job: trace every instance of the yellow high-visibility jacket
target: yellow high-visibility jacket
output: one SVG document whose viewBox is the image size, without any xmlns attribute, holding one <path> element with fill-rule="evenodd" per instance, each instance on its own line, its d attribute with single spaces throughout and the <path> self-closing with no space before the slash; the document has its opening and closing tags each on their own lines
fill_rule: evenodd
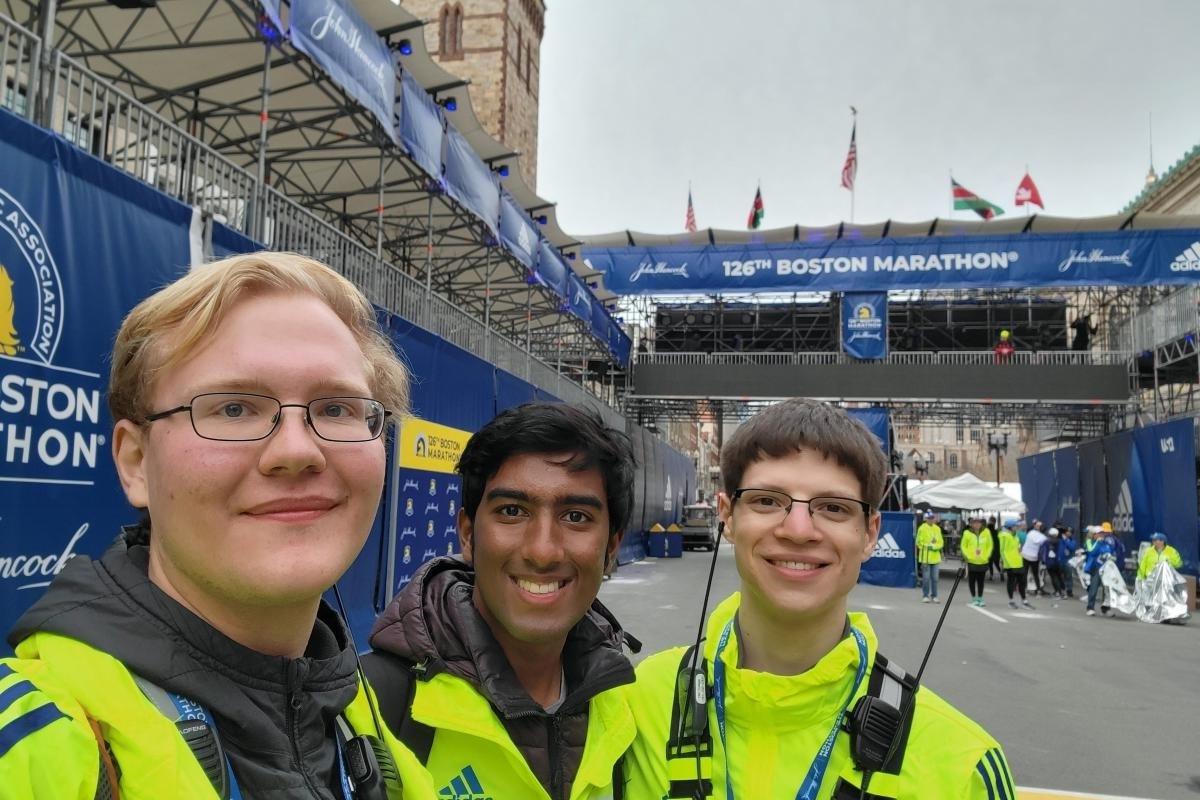
<svg viewBox="0 0 1200 800">
<path fill-rule="evenodd" d="M 854 682 L 859 656 L 855 639 L 848 636 L 810 670 L 798 676 L 776 676 L 739 667 L 737 636 L 731 636 L 721 656 L 726 665 L 727 687 L 726 711 L 728 751 L 722 746 L 713 701 L 707 703 L 713 747 L 711 774 L 714 800 L 726 799 L 726 772 L 730 773 L 735 796 L 752 800 L 792 798 L 828 734 Z M 872 776 L 868 791 L 871 795 L 899 798 L 942 798 L 958 800 L 996 800 L 1015 797 L 1014 784 L 1000 745 L 989 734 L 924 686 L 917 693 L 912 726 L 899 776 L 882 773 Z M 694 766 L 679 759 L 669 768 L 666 750 L 676 691 L 676 676 L 685 648 L 674 648 L 651 656 L 638 667 L 638 680 L 628 688 L 639 731 L 626 761 L 626 797 L 632 800 L 656 800 L 668 795 L 672 770 L 680 780 L 695 779 Z M 852 765 L 848 733 L 839 732 L 817 797 L 829 798 L 841 778 L 854 787 L 861 786 L 861 776 Z M 739 607 L 740 595 L 736 593 L 720 604 L 709 619 L 704 654 L 710 666 L 720 635 Z M 868 646 L 868 673 L 854 700 L 866 692 L 878 640 L 865 614 L 851 613 L 849 623 L 863 634 Z"/>
<path fill-rule="evenodd" d="M 926 564 L 939 564 L 942 559 L 941 553 L 943 546 L 943 535 L 939 525 L 928 522 L 920 525 L 917 530 L 916 546 L 917 546 L 919 563 Z"/>
<path fill-rule="evenodd" d="M 217 800 L 217 793 L 176 726 L 146 698 L 122 662 L 77 640 L 40 631 L 19 642 L 15 658 L 0 659 L 0 797 L 7 799 L 95 800 L 100 767 L 99 744 L 88 719 L 95 722 L 120 772 L 120 795 L 123 800 L 163 800 L 167 798 Z M 389 786 L 389 800 L 430 800 L 436 797 L 429 774 L 403 745 L 384 730 L 385 741 L 392 753 L 404 787 Z M 354 732 L 378 736 L 363 686 L 343 714 Z"/>
<path fill-rule="evenodd" d="M 967 564 L 980 565 L 988 565 L 994 546 L 994 542 L 991 530 L 982 526 L 978 533 L 968 527 L 963 533 L 960 543 L 960 551 L 964 560 Z"/>
</svg>

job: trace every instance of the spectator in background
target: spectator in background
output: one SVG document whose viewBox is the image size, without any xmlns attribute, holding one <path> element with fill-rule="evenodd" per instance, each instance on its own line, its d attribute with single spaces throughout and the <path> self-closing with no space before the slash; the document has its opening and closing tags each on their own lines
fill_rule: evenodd
<svg viewBox="0 0 1200 800">
<path fill-rule="evenodd" d="M 992 551 L 994 547 L 994 540 L 990 529 L 983 526 L 983 519 L 978 516 L 972 516 L 969 522 L 969 527 L 963 532 L 960 549 L 963 560 L 967 564 L 969 586 L 972 597 L 971 604 L 982 608 L 985 604 L 983 597 L 985 579 Z"/>
<path fill-rule="evenodd" d="M 1089 577 L 1086 614 L 1094 617 L 1096 600 L 1104 591 L 1100 575 L 1101 568 L 1105 562 L 1116 558 L 1112 543 L 1108 538 L 1102 528 L 1093 527 L 1091 531 L 1092 547 L 1088 552 L 1084 567 L 1084 571 Z M 1105 616 L 1109 616 L 1110 610 L 1101 600 L 1101 611 Z"/>
<path fill-rule="evenodd" d="M 1165 534 L 1160 532 L 1154 532 L 1150 538 L 1152 547 L 1146 550 L 1139 564 L 1137 575 L 1139 581 L 1146 579 L 1160 561 L 1165 561 L 1178 571 L 1182 566 L 1182 559 L 1177 549 L 1167 543 L 1167 538 Z"/>
<path fill-rule="evenodd" d="M 1090 347 L 1090 337 L 1097 332 L 1097 328 L 1091 324 L 1091 314 L 1086 314 L 1076 318 L 1071 327 L 1075 331 L 1071 349 L 1074 351 L 1087 351 Z"/>
<path fill-rule="evenodd" d="M 1111 521 L 1103 521 L 1100 526 L 1105 539 L 1108 543 L 1112 550 L 1113 556 L 1119 570 L 1124 570 L 1126 563 L 1126 551 L 1123 542 L 1116 536 Z"/>
<path fill-rule="evenodd" d="M 938 603 L 938 574 L 943 546 L 943 536 L 934 514 L 928 510 L 923 516 L 923 522 L 917 530 L 918 566 L 921 570 L 922 602 Z"/>
<path fill-rule="evenodd" d="M 991 557 L 989 561 L 987 577 L 991 580 L 994 572 L 996 577 L 1003 581 L 1005 576 L 1000 557 L 999 546 L 993 548 Z M 987 518 L 986 527 L 994 533 L 998 533 L 997 520 L 995 516 Z"/>
<path fill-rule="evenodd" d="M 1039 560 L 1045 567 L 1052 584 L 1054 598 L 1061 598 L 1065 596 L 1064 576 L 1065 572 L 1065 559 L 1061 559 L 1062 551 L 1062 533 L 1056 528 L 1052 528 L 1048 537 L 1039 550 Z"/>
<path fill-rule="evenodd" d="M 1011 340 L 1011 333 L 1007 330 L 1000 331 L 1000 337 L 994 348 L 995 363 L 1000 364 L 1009 362 L 1015 350 L 1015 348 Z"/>
<path fill-rule="evenodd" d="M 1069 561 L 1073 557 L 1078 546 L 1073 529 L 1067 525 L 1060 534 L 1059 553 L 1059 562 L 1065 586 L 1065 594 L 1067 598 L 1074 598 L 1073 592 L 1074 576 Z"/>
<path fill-rule="evenodd" d="M 1048 536 L 1040 531 L 1035 529 L 1029 532 L 1020 551 L 1025 564 L 1026 576 L 1032 575 L 1034 582 L 1034 595 L 1040 595 L 1045 594 L 1042 589 L 1039 561 L 1042 545 L 1048 540 Z M 1052 527 L 1048 535 L 1056 538 L 1059 533 L 1057 528 Z"/>
<path fill-rule="evenodd" d="M 1013 594 L 1020 593 L 1021 604 L 1028 608 L 1034 608 L 1028 602 L 1026 596 L 1026 571 L 1017 537 L 1013 529 L 1006 524 L 999 532 L 997 549 L 1001 554 L 1001 563 L 1005 572 L 1008 601 L 1009 606 L 1014 609 L 1019 607 Z M 1023 523 L 1018 519 L 1014 524 L 1013 528 L 1019 527 L 1023 528 Z"/>
</svg>

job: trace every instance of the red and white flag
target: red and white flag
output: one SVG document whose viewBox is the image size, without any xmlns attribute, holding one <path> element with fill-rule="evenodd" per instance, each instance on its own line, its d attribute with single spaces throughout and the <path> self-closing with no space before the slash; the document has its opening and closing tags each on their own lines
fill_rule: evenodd
<svg viewBox="0 0 1200 800">
<path fill-rule="evenodd" d="M 853 191 L 854 187 L 857 169 L 856 125 L 856 121 L 852 129 L 852 133 L 849 148 L 841 175 L 841 186 Z"/>
<path fill-rule="evenodd" d="M 1028 172 L 1024 176 L 1016 190 L 1015 199 L 1015 205 L 1019 206 L 1027 204 L 1033 204 L 1044 210 L 1044 206 L 1038 190 L 1034 182 Z"/>
<path fill-rule="evenodd" d="M 685 225 L 685 231 L 690 232 L 695 232 L 697 227 L 691 192 L 689 188 Z"/>
</svg>

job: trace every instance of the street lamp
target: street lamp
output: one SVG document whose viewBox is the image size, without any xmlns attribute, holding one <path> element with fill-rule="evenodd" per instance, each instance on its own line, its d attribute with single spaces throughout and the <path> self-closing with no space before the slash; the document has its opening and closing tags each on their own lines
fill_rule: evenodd
<svg viewBox="0 0 1200 800">
<path fill-rule="evenodd" d="M 989 452 L 995 452 L 996 456 L 996 478 L 997 488 L 1000 488 L 1001 468 L 1001 458 L 1006 453 L 1009 435 L 1008 432 L 993 432 L 988 434 L 988 441 L 987 443 Z"/>
</svg>

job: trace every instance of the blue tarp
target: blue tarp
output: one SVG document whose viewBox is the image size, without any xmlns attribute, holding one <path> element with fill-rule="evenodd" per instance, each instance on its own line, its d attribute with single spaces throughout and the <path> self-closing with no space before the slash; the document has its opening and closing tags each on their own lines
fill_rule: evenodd
<svg viewBox="0 0 1200 800">
<path fill-rule="evenodd" d="M 434 100 L 409 73 L 403 72 L 401 76 L 401 100 L 400 135 L 403 145 L 414 162 L 429 175 L 438 180 L 442 180 L 442 152 L 445 129 L 441 109 Z"/>
<path fill-rule="evenodd" d="M 232 255 L 252 252 L 263 249 L 262 245 L 238 231 L 222 223 L 216 221 L 212 222 L 212 254 L 214 259 L 220 259 Z"/>
<path fill-rule="evenodd" d="M 497 235 L 500 219 L 499 178 L 478 156 L 465 138 L 452 126 L 448 126 L 446 133 L 445 162 L 446 191 L 485 223 L 493 235 Z"/>
<path fill-rule="evenodd" d="M 879 441 L 885 454 L 890 455 L 890 413 L 886 408 L 872 407 L 866 408 L 855 408 L 847 409 L 847 413 L 855 419 L 863 423 Z"/>
<path fill-rule="evenodd" d="M 520 207 L 512 196 L 501 189 L 500 202 L 500 219 L 499 236 L 501 243 L 523 264 L 532 270 L 536 265 L 539 241 L 539 234 L 531 219 Z"/>
<path fill-rule="evenodd" d="M 374 115 L 389 138 L 399 143 L 395 116 L 395 85 L 396 65 L 388 46 L 358 13 L 351 2 L 344 0 L 291 0 L 289 37 L 297 49 L 311 57 L 338 85 Z"/>
<path fill-rule="evenodd" d="M 1134 449 L 1144 482 L 1145 514 L 1135 505 L 1135 518 L 1143 519 L 1143 524 L 1137 528 L 1133 544 L 1136 551 L 1137 542 L 1148 540 L 1150 533 L 1161 530 L 1179 551 L 1184 561 L 1183 572 L 1195 575 L 1200 564 L 1200 546 L 1197 539 L 1197 499 L 1196 488 L 1194 422 L 1191 417 L 1138 429 L 1133 432 Z"/>
<path fill-rule="evenodd" d="M 1042 518 L 1048 522 L 1061 521 L 1072 528 L 1078 534 L 1081 528 L 1078 454 L 1075 447 L 1069 446 L 1054 451 L 1050 454 L 1052 478 L 1046 478 L 1054 491 L 1055 515 Z"/>
<path fill-rule="evenodd" d="M 686 294 L 739 291 L 871 291 L 964 288 L 1024 288 L 1034 286 L 1115 286 L 1194 283 L 1200 270 L 1200 229 L 1162 229 L 1040 234 L 949 235 L 933 237 L 829 240 L 819 233 L 807 242 L 584 248 L 584 255 L 594 269 L 606 273 L 605 286 L 618 294 Z"/>
</svg>

